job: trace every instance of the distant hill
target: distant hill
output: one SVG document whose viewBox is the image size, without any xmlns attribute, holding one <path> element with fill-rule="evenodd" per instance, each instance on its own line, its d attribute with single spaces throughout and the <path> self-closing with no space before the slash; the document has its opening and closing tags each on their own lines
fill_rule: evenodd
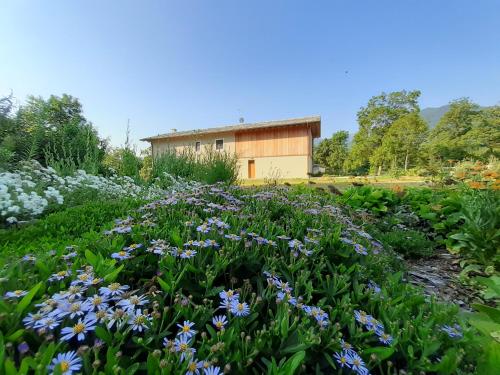
<svg viewBox="0 0 500 375">
<path fill-rule="evenodd" d="M 434 128 L 442 116 L 449 110 L 450 106 L 451 105 L 444 105 L 440 107 L 431 108 L 433 107 L 421 109 L 420 113 L 421 115 L 428 124 L 431 129 Z"/>
</svg>

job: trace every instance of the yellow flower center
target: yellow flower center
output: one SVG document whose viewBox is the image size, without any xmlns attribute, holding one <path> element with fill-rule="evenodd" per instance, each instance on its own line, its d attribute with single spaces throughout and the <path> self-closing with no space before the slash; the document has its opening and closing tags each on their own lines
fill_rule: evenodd
<svg viewBox="0 0 500 375">
<path fill-rule="evenodd" d="M 219 320 L 216 324 L 216 327 L 220 329 L 223 327 L 223 323 L 220 321 Z"/>
<path fill-rule="evenodd" d="M 82 333 L 85 329 L 85 325 L 82 323 L 77 323 L 73 328 L 74 333 L 77 334 Z"/>
<path fill-rule="evenodd" d="M 179 346 L 180 351 L 183 352 L 187 350 L 188 349 L 188 345 L 185 343 L 181 343 Z"/>
<path fill-rule="evenodd" d="M 70 308 L 71 312 L 75 312 L 79 311 L 81 306 L 80 303 L 76 303 L 72 304 Z"/>
<path fill-rule="evenodd" d="M 61 271 L 57 273 L 58 276 L 62 276 L 61 277 L 66 275 L 66 271 Z"/>
<path fill-rule="evenodd" d="M 140 301 L 138 297 L 136 296 L 131 296 L 129 300 L 131 304 L 136 305 L 140 303 Z"/>
<path fill-rule="evenodd" d="M 125 257 L 127 253 L 124 251 L 120 251 L 118 254 L 123 257 L 124 255 Z"/>
<path fill-rule="evenodd" d="M 184 325 L 183 328 L 183 332 L 187 333 L 188 332 L 190 331 L 190 327 L 188 325 Z"/>
<path fill-rule="evenodd" d="M 238 303 L 237 308 L 240 312 L 241 311 L 245 308 L 244 307 L 242 303 Z"/>
<path fill-rule="evenodd" d="M 102 298 L 100 297 L 95 297 L 93 300 L 93 304 L 96 306 L 102 303 Z"/>
<path fill-rule="evenodd" d="M 119 289 L 121 285 L 118 283 L 112 283 L 109 287 L 110 290 L 115 291 Z"/>
<path fill-rule="evenodd" d="M 226 294 L 228 298 L 232 298 L 233 296 L 233 291 L 231 290 L 229 290 Z"/>
<path fill-rule="evenodd" d="M 18 296 L 22 294 L 24 292 L 21 290 L 16 290 L 14 293 Z"/>
<path fill-rule="evenodd" d="M 191 256 L 192 255 L 192 251 L 190 250 L 186 250 L 186 254 L 187 256 Z"/>
<path fill-rule="evenodd" d="M 197 366 L 195 362 L 191 362 L 188 367 L 188 370 L 193 372 L 197 370 Z"/>
<path fill-rule="evenodd" d="M 135 317 L 134 322 L 135 324 L 140 325 L 144 324 L 146 319 L 145 318 L 143 315 L 138 315 L 140 316 Z"/>
<path fill-rule="evenodd" d="M 70 363 L 66 361 L 61 361 L 60 364 L 60 368 L 62 372 L 67 372 L 70 368 Z"/>
</svg>

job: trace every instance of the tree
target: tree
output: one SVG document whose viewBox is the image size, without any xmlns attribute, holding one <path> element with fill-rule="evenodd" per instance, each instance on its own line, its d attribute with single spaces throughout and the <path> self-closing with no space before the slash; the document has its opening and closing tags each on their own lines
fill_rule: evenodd
<svg viewBox="0 0 500 375">
<path fill-rule="evenodd" d="M 339 131 L 334 133 L 331 138 L 323 140 L 318 146 L 314 153 L 315 161 L 326 168 L 332 173 L 337 174 L 342 174 L 344 170 L 344 164 L 348 154 L 348 148 L 347 143 L 349 135 L 348 131 Z"/>
<path fill-rule="evenodd" d="M 472 128 L 462 136 L 462 143 L 468 156 L 479 160 L 486 161 L 491 157 L 500 157 L 500 106 L 495 106 L 483 109 L 472 119 Z"/>
<path fill-rule="evenodd" d="M 481 112 L 480 107 L 466 98 L 451 101 L 449 110 L 444 114 L 430 134 L 428 141 L 425 146 L 428 154 L 431 154 L 443 160 L 461 160 L 467 157 L 469 154 L 466 134 L 473 129 L 474 124 Z"/>
<path fill-rule="evenodd" d="M 32 96 L 28 97 L 26 104 L 19 109 L 16 119 L 17 124 L 16 131 L 18 135 L 16 149 L 18 159 L 35 159 L 46 165 L 57 163 L 60 166 L 64 165 L 68 169 L 84 168 L 97 174 L 97 169 L 104 155 L 106 144 L 99 137 L 96 130 L 84 117 L 82 106 L 78 99 L 64 93 L 61 97 L 51 95 L 48 100 Z"/>
<path fill-rule="evenodd" d="M 392 170 L 402 168 L 407 171 L 410 164 L 416 161 L 419 153 L 421 144 L 424 142 L 428 129 L 428 125 L 417 112 L 412 112 L 399 118 L 389 127 L 382 140 L 382 144 L 376 151 L 372 157 L 371 162 L 378 165 L 389 164 Z"/>
<path fill-rule="evenodd" d="M 382 144 L 382 140 L 389 127 L 398 119 L 406 114 L 419 111 L 418 99 L 420 95 L 420 91 L 416 90 L 408 92 L 404 90 L 399 92 L 383 93 L 370 99 L 366 107 L 361 108 L 357 115 L 359 127 L 358 132 L 354 135 L 353 144 L 346 164 L 350 170 L 361 170 L 366 171 L 371 167 L 372 171 L 379 165 L 373 164 L 378 158 L 372 158 L 372 156 Z M 372 165 L 370 162 L 371 157 Z"/>
</svg>

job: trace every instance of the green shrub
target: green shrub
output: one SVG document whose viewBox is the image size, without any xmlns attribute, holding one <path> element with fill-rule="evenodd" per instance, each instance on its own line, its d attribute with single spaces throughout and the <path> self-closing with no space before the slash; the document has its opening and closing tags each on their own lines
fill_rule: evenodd
<svg viewBox="0 0 500 375">
<path fill-rule="evenodd" d="M 152 177 L 164 180 L 164 173 L 176 177 L 180 177 L 184 179 L 193 180 L 211 184 L 216 182 L 235 183 L 238 177 L 238 161 L 236 155 L 228 152 L 221 152 L 210 149 L 198 156 L 191 148 L 186 148 L 179 152 L 172 149 L 167 150 L 161 155 L 154 158 L 152 170 Z M 168 183 L 169 179 L 165 181 Z"/>
<path fill-rule="evenodd" d="M 459 253 L 466 258 L 471 259 L 484 265 L 493 265 L 498 269 L 500 266 L 500 194 L 495 191 L 483 190 L 485 191 L 474 190 L 467 194 L 462 195 L 461 202 L 460 219 L 464 222 L 458 229 L 456 233 L 450 236 L 450 244 L 452 251 Z"/>
<path fill-rule="evenodd" d="M 419 258 L 420 257 L 428 257 L 434 255 L 435 244 L 426 237 L 426 235 L 418 231 L 412 230 L 394 230 L 389 232 L 381 233 L 376 238 L 381 241 L 384 245 L 389 246 L 395 251 L 407 257 Z"/>
<path fill-rule="evenodd" d="M 380 215 L 384 214 L 398 203 L 399 199 L 397 195 L 392 190 L 381 188 L 377 188 L 370 186 L 364 186 L 360 187 L 354 187 L 345 191 L 343 195 L 343 202 L 354 208 L 361 209 L 365 209 L 375 214 Z"/>
<path fill-rule="evenodd" d="M 58 244 L 77 238 L 88 232 L 99 232 L 104 226 L 115 218 L 125 215 L 131 210 L 139 206 L 142 201 L 131 199 L 121 199 L 117 200 L 96 201 L 78 206 L 72 207 L 50 214 L 39 220 L 32 223 L 18 227 L 13 227 L 9 229 L 0 229 L 0 254 L 4 255 L 9 252 L 26 253 L 30 251 L 36 250 L 40 242 L 53 243 L 54 248 Z"/>
</svg>

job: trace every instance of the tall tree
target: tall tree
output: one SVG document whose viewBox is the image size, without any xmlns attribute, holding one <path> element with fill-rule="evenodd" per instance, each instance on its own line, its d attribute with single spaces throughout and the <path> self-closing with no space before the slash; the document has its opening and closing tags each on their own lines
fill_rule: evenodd
<svg viewBox="0 0 500 375">
<path fill-rule="evenodd" d="M 348 168 L 352 170 L 363 170 L 367 171 L 370 167 L 374 171 L 378 165 L 370 165 L 370 160 L 377 149 L 382 144 L 382 140 L 389 127 L 399 118 L 411 112 L 419 112 L 418 99 L 420 95 L 420 91 L 416 90 L 412 91 L 403 91 L 383 93 L 370 99 L 366 107 L 362 107 L 357 115 L 359 130 L 355 135 L 347 164 Z M 372 159 L 377 161 L 377 158 Z"/>
<path fill-rule="evenodd" d="M 100 139 L 95 128 L 84 118 L 82 106 L 77 98 L 65 94 L 60 97 L 52 96 L 46 100 L 40 97 L 29 96 L 25 105 L 17 111 L 15 131 L 10 135 L 15 138 L 16 159 L 21 160 L 34 159 L 46 165 L 56 162 L 64 162 L 68 168 L 84 168 L 93 172 L 97 172 L 96 167 L 103 158 L 105 150 L 105 142 Z"/>
<path fill-rule="evenodd" d="M 318 146 L 314 154 L 315 161 L 329 170 L 332 174 L 342 174 L 344 170 L 344 164 L 348 154 L 348 148 L 347 143 L 349 135 L 348 131 L 338 131 L 333 134 L 331 138 L 323 140 Z"/>
<path fill-rule="evenodd" d="M 472 127 L 462 138 L 462 142 L 469 157 L 485 161 L 492 157 L 500 158 L 500 107 L 499 105 L 482 109 L 481 110 L 478 115 L 473 118 L 472 123 Z"/>
<path fill-rule="evenodd" d="M 463 98 L 450 102 L 450 108 L 441 118 L 434 129 L 431 132 L 428 141 L 425 146 L 428 153 L 433 155 L 443 160 L 462 160 L 468 156 L 466 140 L 465 135 L 473 128 L 474 124 L 481 112 L 480 107 L 466 98 Z"/>
<path fill-rule="evenodd" d="M 375 152 L 372 156 L 371 162 L 378 165 L 387 165 L 394 169 L 402 168 L 407 171 L 411 163 L 416 162 L 420 149 L 421 144 L 424 142 L 428 129 L 428 125 L 417 112 L 412 112 L 397 119 L 388 129 L 383 137 L 381 146 Z"/>
</svg>

